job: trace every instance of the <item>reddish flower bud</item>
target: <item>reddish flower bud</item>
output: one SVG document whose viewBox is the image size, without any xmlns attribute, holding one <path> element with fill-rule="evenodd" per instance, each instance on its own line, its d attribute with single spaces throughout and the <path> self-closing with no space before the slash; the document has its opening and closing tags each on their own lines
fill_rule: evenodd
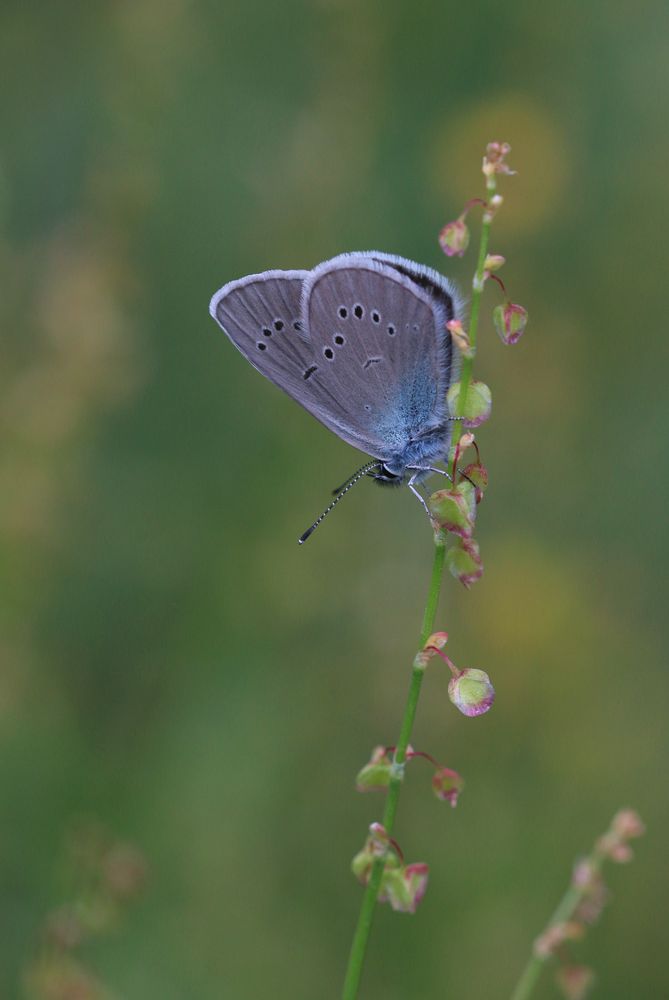
<svg viewBox="0 0 669 1000">
<path fill-rule="evenodd" d="M 447 394 L 449 413 L 463 416 L 463 425 L 468 428 L 476 428 L 490 417 L 492 401 L 490 388 L 481 381 L 472 380 L 468 386 L 464 409 L 461 415 L 459 409 L 460 383 L 458 382 L 451 386 Z"/>
<path fill-rule="evenodd" d="M 433 518 L 442 529 L 458 535 L 463 538 L 470 538 L 473 533 L 476 509 L 475 489 L 466 480 L 447 490 L 438 490 L 428 498 L 428 507 Z"/>
<path fill-rule="evenodd" d="M 585 930 L 582 925 L 574 921 L 552 924 L 534 941 L 534 954 L 544 959 L 554 955 L 558 948 L 567 941 L 579 940 L 584 937 Z"/>
<path fill-rule="evenodd" d="M 462 790 L 464 786 L 464 782 L 461 776 L 455 771 L 446 767 L 442 767 L 435 771 L 432 781 L 432 785 L 434 793 L 439 800 L 449 802 L 453 808 L 456 806 L 459 794 Z"/>
<path fill-rule="evenodd" d="M 416 654 L 413 665 L 415 669 L 425 669 L 430 659 L 440 650 L 445 646 L 448 640 L 448 634 L 445 632 L 436 632 L 429 636 L 423 648 Z"/>
<path fill-rule="evenodd" d="M 425 649 L 432 648 L 439 650 L 444 648 L 448 641 L 448 634 L 444 631 L 439 631 L 431 634 L 428 638 L 425 644 Z"/>
<path fill-rule="evenodd" d="M 369 827 L 369 834 L 368 843 L 373 853 L 378 855 L 384 852 L 390 843 L 390 838 L 384 826 L 378 822 L 372 822 Z"/>
<path fill-rule="evenodd" d="M 566 1000 L 584 1000 L 594 983 L 595 979 L 593 970 L 585 966 L 579 965 L 563 965 L 556 971 L 556 982 Z"/>
<path fill-rule="evenodd" d="M 445 558 L 446 564 L 451 574 L 463 584 L 467 589 L 483 575 L 483 567 L 478 544 L 473 538 L 463 538 L 458 544 L 447 551 Z"/>
<path fill-rule="evenodd" d="M 356 778 L 356 789 L 360 792 L 383 790 L 389 785 L 392 768 L 392 761 L 384 746 L 378 746 L 373 751 L 369 762 L 361 769 Z"/>
<path fill-rule="evenodd" d="M 526 310 L 521 306 L 510 302 L 495 307 L 493 311 L 493 321 L 495 328 L 503 342 L 508 345 L 513 345 L 519 340 L 523 333 L 527 324 L 528 315 Z"/>
<path fill-rule="evenodd" d="M 596 843 L 597 852 L 601 855 L 616 863 L 626 863 L 632 860 L 634 855 L 632 850 L 628 843 L 623 841 L 615 834 L 610 831 L 598 839 Z"/>
<path fill-rule="evenodd" d="M 465 668 L 450 679 L 448 689 L 449 697 L 453 704 L 466 716 L 473 717 L 484 714 L 491 708 L 495 698 L 495 691 L 488 675 L 484 671 L 474 668 Z"/>
<path fill-rule="evenodd" d="M 488 485 L 488 473 L 486 468 L 481 462 L 477 462 L 467 465 L 462 471 L 462 475 L 465 476 L 474 484 L 477 504 L 483 498 L 483 494 Z"/>
<path fill-rule="evenodd" d="M 385 854 L 391 842 L 390 838 L 382 824 L 375 822 L 369 826 L 369 834 L 363 847 L 353 859 L 351 865 L 352 872 L 363 885 L 367 884 L 374 861 Z M 399 859 L 389 852 L 386 864 L 399 864 Z"/>
<path fill-rule="evenodd" d="M 414 863 L 404 867 L 392 868 L 385 870 L 378 899 L 382 902 L 390 902 L 391 908 L 397 912 L 415 913 L 417 907 L 426 892 L 429 870 L 428 864 L 423 863 Z"/>
<path fill-rule="evenodd" d="M 463 256 L 468 246 L 470 237 L 469 230 L 465 222 L 463 214 L 459 218 L 446 224 L 440 231 L 438 239 L 442 250 L 448 257 L 457 256 Z"/>
<path fill-rule="evenodd" d="M 623 840 L 627 840 L 640 837 L 645 833 L 645 826 L 639 816 L 634 810 L 629 809 L 625 809 L 618 812 L 614 817 L 612 822 L 611 829 L 615 834 Z"/>
</svg>

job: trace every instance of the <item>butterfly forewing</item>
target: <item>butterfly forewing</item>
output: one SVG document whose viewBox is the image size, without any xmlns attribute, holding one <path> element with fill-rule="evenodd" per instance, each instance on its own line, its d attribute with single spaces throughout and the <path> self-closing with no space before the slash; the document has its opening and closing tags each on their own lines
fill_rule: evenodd
<svg viewBox="0 0 669 1000">
<path fill-rule="evenodd" d="M 227 284 L 211 299 L 210 312 L 238 349 L 255 368 L 298 401 L 302 402 L 300 394 L 304 384 L 303 375 L 310 365 L 313 351 L 300 317 L 300 300 L 303 283 L 309 272 L 305 271 L 270 271 L 262 274 L 249 276 Z"/>
<path fill-rule="evenodd" d="M 312 271 L 303 289 L 303 318 L 308 329 L 315 359 L 319 359 L 320 368 L 313 378 L 337 403 L 336 410 L 318 418 L 346 440 L 351 438 L 341 428 L 354 428 L 362 450 L 383 459 L 403 451 L 411 438 L 439 424 L 445 417 L 445 396 L 449 383 L 450 337 L 445 327 L 448 316 L 440 303 L 392 265 L 374 260 L 370 254 L 349 254 L 325 263 Z"/>
</svg>

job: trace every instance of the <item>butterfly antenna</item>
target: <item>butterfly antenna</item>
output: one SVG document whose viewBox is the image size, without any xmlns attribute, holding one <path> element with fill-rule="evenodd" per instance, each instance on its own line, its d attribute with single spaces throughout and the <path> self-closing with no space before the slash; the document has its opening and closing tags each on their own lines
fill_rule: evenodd
<svg viewBox="0 0 669 1000">
<path fill-rule="evenodd" d="M 350 489 L 373 469 L 381 466 L 381 462 L 375 461 L 366 464 L 355 473 L 340 487 L 334 491 L 335 497 L 313 524 L 299 537 L 299 544 L 303 544 L 324 519 Z"/>
</svg>

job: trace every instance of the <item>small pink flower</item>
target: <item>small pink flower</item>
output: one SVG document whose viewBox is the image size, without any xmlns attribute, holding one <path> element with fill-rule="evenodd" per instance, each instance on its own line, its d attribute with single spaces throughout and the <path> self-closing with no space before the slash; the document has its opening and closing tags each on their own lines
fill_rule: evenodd
<svg viewBox="0 0 669 1000">
<path fill-rule="evenodd" d="M 528 316 L 527 312 L 522 306 L 507 301 L 505 305 L 497 305 L 493 311 L 493 322 L 496 330 L 504 343 L 510 345 L 517 343 L 526 328 Z"/>
<path fill-rule="evenodd" d="M 484 671 L 474 668 L 466 668 L 451 677 L 448 688 L 449 697 L 453 704 L 465 715 L 469 717 L 476 717 L 489 711 L 494 702 L 495 692 L 489 677 Z"/>
<path fill-rule="evenodd" d="M 468 246 L 470 237 L 469 230 L 464 220 L 464 214 L 457 219 L 448 223 L 441 229 L 438 239 L 442 250 L 448 257 L 457 256 L 463 256 Z"/>
<path fill-rule="evenodd" d="M 414 863 L 406 866 L 404 873 L 404 878 L 408 885 L 410 894 L 412 898 L 412 907 L 410 911 L 413 914 L 424 896 L 427 888 L 429 872 L 429 866 L 425 863 Z"/>
<path fill-rule="evenodd" d="M 431 515 L 442 530 L 451 532 L 463 538 L 471 538 L 474 528 L 476 509 L 476 502 L 475 491 L 466 480 L 456 486 L 446 490 L 438 490 L 428 498 L 428 505 Z"/>
<path fill-rule="evenodd" d="M 484 569 L 478 544 L 473 538 L 461 538 L 458 543 L 446 552 L 446 563 L 451 574 L 468 589 L 478 580 L 482 577 Z"/>
<path fill-rule="evenodd" d="M 432 781 L 433 790 L 437 798 L 443 801 L 449 802 L 453 808 L 456 806 L 459 794 L 464 786 L 464 782 L 461 776 L 455 770 L 443 767 L 435 771 Z"/>
<path fill-rule="evenodd" d="M 627 840 L 639 837 L 645 833 L 645 826 L 636 811 L 629 809 L 625 809 L 620 811 L 614 816 L 611 827 L 612 831 L 618 835 L 622 840 Z"/>
<path fill-rule="evenodd" d="M 511 149 L 510 145 L 505 142 L 492 142 L 487 145 L 482 168 L 485 176 L 489 177 L 495 174 L 501 174 L 512 175 L 516 173 L 508 165 L 505 160 Z"/>
<path fill-rule="evenodd" d="M 580 965 L 564 965 L 556 972 L 556 981 L 566 1000 L 584 1000 L 593 984 L 595 977 L 593 971 L 588 967 Z"/>
</svg>

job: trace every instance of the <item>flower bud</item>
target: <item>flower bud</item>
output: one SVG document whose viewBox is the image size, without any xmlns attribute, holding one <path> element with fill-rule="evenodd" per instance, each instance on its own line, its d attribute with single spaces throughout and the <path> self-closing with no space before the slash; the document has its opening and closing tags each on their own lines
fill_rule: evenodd
<svg viewBox="0 0 669 1000">
<path fill-rule="evenodd" d="M 454 344 L 464 357 L 471 358 L 475 356 L 475 350 L 471 345 L 469 337 L 460 320 L 450 320 L 446 325 L 451 335 L 452 340 Z"/>
<path fill-rule="evenodd" d="M 451 575 L 458 579 L 467 589 L 483 575 L 483 566 L 480 555 L 480 550 L 477 542 L 472 538 L 463 538 L 459 543 L 446 552 L 445 561 Z"/>
<path fill-rule="evenodd" d="M 612 822 L 611 829 L 615 834 L 623 840 L 628 840 L 642 836 L 645 832 L 645 826 L 636 811 L 629 809 L 625 809 L 618 812 L 614 817 Z"/>
<path fill-rule="evenodd" d="M 470 237 L 469 230 L 462 214 L 459 218 L 446 224 L 440 231 L 438 239 L 442 250 L 448 257 L 457 256 L 463 256 L 468 246 Z"/>
<path fill-rule="evenodd" d="M 627 842 L 623 841 L 614 833 L 609 831 L 598 839 L 596 843 L 597 852 L 601 855 L 616 863 L 626 863 L 632 860 L 634 856 L 632 849 Z"/>
<path fill-rule="evenodd" d="M 417 907 L 426 892 L 429 870 L 428 864 L 423 863 L 414 863 L 403 867 L 387 869 L 384 874 L 379 895 L 379 901 L 388 901 L 395 912 L 415 913 Z"/>
<path fill-rule="evenodd" d="M 470 483 L 464 481 L 456 486 L 446 490 L 438 490 L 428 498 L 428 507 L 433 518 L 443 530 L 456 534 L 463 538 L 470 538 L 474 529 L 476 506 L 475 490 Z"/>
<path fill-rule="evenodd" d="M 488 274 L 493 273 L 500 269 L 506 263 L 506 258 L 501 255 L 495 254 L 488 254 L 485 259 L 484 264 L 484 271 Z"/>
<path fill-rule="evenodd" d="M 380 855 L 386 851 L 390 843 L 390 838 L 384 826 L 378 822 L 372 822 L 369 827 L 369 833 L 368 844 L 373 854 Z"/>
<path fill-rule="evenodd" d="M 464 427 L 475 428 L 486 421 L 489 417 L 491 412 L 491 392 L 488 386 L 480 381 L 472 380 L 468 386 L 463 413 L 458 408 L 460 392 L 460 383 L 458 382 L 451 386 L 447 395 L 449 413 L 463 416 Z"/>
<path fill-rule="evenodd" d="M 514 175 L 516 172 L 510 169 L 505 159 L 511 149 L 510 145 L 505 142 L 491 142 L 487 146 L 482 169 L 485 176 L 489 178 L 496 174 Z"/>
<path fill-rule="evenodd" d="M 586 966 L 580 965 L 563 965 L 556 971 L 556 982 L 566 1000 L 584 1000 L 594 983 L 595 978 L 593 970 Z"/>
<path fill-rule="evenodd" d="M 383 790 L 389 785 L 392 767 L 392 761 L 385 747 L 379 746 L 373 750 L 370 760 L 359 772 L 356 778 L 356 789 L 360 792 Z"/>
<path fill-rule="evenodd" d="M 417 653 L 413 663 L 414 669 L 425 669 L 428 663 L 437 652 L 444 648 L 448 640 L 448 634 L 444 631 L 432 633 L 428 638 L 423 649 Z M 407 751 L 407 758 L 409 755 L 409 751 Z"/>
<path fill-rule="evenodd" d="M 446 767 L 442 767 L 435 771 L 432 781 L 432 785 L 434 793 L 439 800 L 449 802 L 453 808 L 456 806 L 459 794 L 462 790 L 464 786 L 464 782 L 461 776 L 455 771 Z"/>
<path fill-rule="evenodd" d="M 362 885 L 366 885 L 367 883 L 373 862 L 373 857 L 369 849 L 366 846 L 353 857 L 351 864 L 351 870 L 355 877 Z"/>
<path fill-rule="evenodd" d="M 351 865 L 351 869 L 354 875 L 363 885 L 367 884 L 374 861 L 385 854 L 391 841 L 383 825 L 374 821 L 369 828 L 369 834 L 363 847 L 353 859 Z M 393 854 L 389 852 L 385 864 L 399 864 L 399 859 Z"/>
<path fill-rule="evenodd" d="M 489 677 L 484 671 L 474 668 L 465 668 L 450 680 L 448 688 L 449 697 L 453 704 L 466 716 L 473 717 L 485 714 L 491 707 L 495 698 L 495 692 Z"/>
<path fill-rule="evenodd" d="M 583 938 L 585 930 L 581 924 L 575 921 L 569 921 L 550 925 L 535 941 L 533 946 L 534 954 L 538 957 L 544 959 L 554 955 L 558 949 L 567 941 L 579 940 Z"/>
<path fill-rule="evenodd" d="M 503 342 L 508 345 L 513 345 L 519 340 L 523 333 L 527 324 L 528 316 L 527 312 L 522 306 L 509 302 L 495 306 L 493 313 L 493 321 L 495 328 Z"/>
<path fill-rule="evenodd" d="M 462 471 L 462 475 L 467 477 L 474 485 L 475 489 L 476 502 L 479 503 L 483 497 L 483 494 L 488 485 L 488 474 L 487 469 L 481 462 L 477 462 L 468 464 Z"/>
</svg>

